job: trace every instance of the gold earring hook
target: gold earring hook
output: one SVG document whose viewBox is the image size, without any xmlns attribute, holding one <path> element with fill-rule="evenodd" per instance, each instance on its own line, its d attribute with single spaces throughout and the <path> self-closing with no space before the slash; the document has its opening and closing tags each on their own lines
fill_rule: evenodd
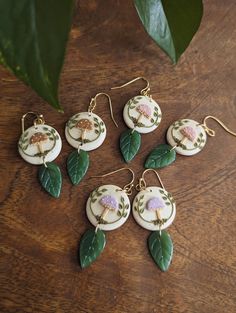
<svg viewBox="0 0 236 313">
<path fill-rule="evenodd" d="M 110 111 L 111 118 L 116 127 L 118 127 L 118 125 L 114 117 L 113 112 L 112 106 L 112 102 L 110 96 L 106 93 L 103 92 L 96 94 L 94 98 L 91 98 L 91 100 L 88 108 L 88 112 L 91 113 L 93 112 L 96 107 L 97 103 L 96 101 L 98 96 L 104 95 L 108 98 Z"/>
<path fill-rule="evenodd" d="M 121 168 L 116 170 L 102 175 L 94 176 L 89 177 L 92 178 L 101 178 L 106 177 L 119 172 L 124 170 L 128 170 L 132 175 L 132 180 L 121 189 L 123 190 L 129 195 L 133 194 L 132 193 L 132 189 L 134 185 L 133 183 L 134 183 L 135 176 L 134 171 L 130 168 Z"/>
<path fill-rule="evenodd" d="M 138 80 L 144 80 L 146 83 L 147 84 L 145 88 L 143 88 L 140 92 L 140 94 L 146 96 L 151 96 L 149 95 L 150 89 L 150 84 L 148 80 L 144 77 L 138 77 L 120 86 L 110 88 L 113 90 L 116 89 L 120 89 L 129 85 Z"/>
<path fill-rule="evenodd" d="M 214 137 L 216 133 L 213 129 L 209 128 L 206 123 L 208 119 L 212 119 L 218 123 L 225 131 L 232 135 L 236 137 L 236 133 L 232 131 L 219 119 L 213 116 L 209 115 L 210 116 L 206 116 L 203 121 L 203 124 L 201 124 L 209 136 Z"/>
<path fill-rule="evenodd" d="M 139 191 L 146 189 L 145 173 L 146 174 L 148 172 L 154 172 L 157 177 L 160 184 L 163 189 L 165 189 L 165 188 L 161 179 L 158 173 L 153 169 L 145 169 L 147 170 L 143 171 L 142 176 L 139 180 L 139 182 L 136 186 L 136 190 Z"/>
<path fill-rule="evenodd" d="M 43 115 L 32 111 L 30 111 L 28 112 L 22 116 L 21 120 L 22 132 L 23 134 L 25 130 L 25 124 L 24 126 L 26 116 L 30 115 L 34 115 L 36 118 L 34 120 L 34 126 L 38 125 L 39 124 L 44 124 L 45 122 Z"/>
</svg>

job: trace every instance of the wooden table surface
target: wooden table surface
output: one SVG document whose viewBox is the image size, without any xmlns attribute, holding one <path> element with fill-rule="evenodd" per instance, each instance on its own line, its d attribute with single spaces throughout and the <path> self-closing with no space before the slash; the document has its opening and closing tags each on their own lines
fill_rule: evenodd
<svg viewBox="0 0 236 313">
<path fill-rule="evenodd" d="M 146 34 L 139 20 L 131 1 L 101 1 L 90 0 L 80 2 L 77 9 L 61 81 L 60 96 L 66 113 L 58 113 L 20 82 L 0 80 L 0 94 L 1 114 L 0 118 L 1 214 L 1 248 L 0 266 L 1 270 L 0 313 L 78 313 L 165 313 L 169 312 L 206 313 L 236 313 L 236 229 L 235 225 L 236 201 L 235 185 L 236 171 L 236 138 L 226 133 L 213 122 L 209 123 L 216 131 L 216 138 L 210 138 L 202 152 L 190 158 L 178 155 L 174 164 L 159 171 L 166 188 L 173 193 L 177 203 L 177 216 L 169 230 L 174 243 L 174 255 L 172 265 L 167 273 L 160 272 L 149 255 L 146 240 L 150 232 L 139 227 L 131 216 L 124 226 L 115 231 L 107 233 L 107 246 L 97 261 L 89 268 L 82 271 L 77 262 L 78 243 L 84 231 L 91 226 L 86 217 L 85 206 L 89 193 L 100 184 L 125 184 L 129 178 L 128 172 L 104 179 L 87 179 L 93 174 L 101 174 L 125 166 L 118 149 L 119 136 L 126 127 L 122 118 L 122 109 L 127 100 L 136 95 L 144 84 L 140 81 L 122 90 L 110 91 L 109 88 L 141 75 L 149 79 L 153 98 L 159 102 L 163 112 L 163 119 L 159 129 L 142 137 L 141 151 L 130 165 L 138 177 L 142 174 L 145 156 L 156 144 L 165 142 L 165 133 L 170 123 L 180 118 L 187 117 L 201 122 L 205 115 L 212 114 L 226 122 L 229 127 L 236 129 L 235 81 L 236 77 L 235 62 L 236 37 L 235 18 L 236 10 L 235 1 L 206 0 L 204 17 L 199 31 L 176 67 Z M 63 150 L 55 162 L 61 167 L 63 175 L 63 187 L 60 199 L 52 199 L 41 188 L 37 180 L 37 167 L 23 161 L 17 153 L 17 142 L 21 132 L 20 125 L 21 115 L 30 110 L 38 110 L 43 113 L 47 122 L 58 130 L 63 140 Z M 105 120 L 108 130 L 107 139 L 99 149 L 90 153 L 91 164 L 86 177 L 79 186 L 72 186 L 66 173 L 66 159 L 72 149 L 65 140 L 64 129 L 66 120 L 77 112 L 86 110 L 91 97 L 102 91 L 109 92 L 113 101 L 114 113 L 120 128 L 115 128 L 109 116 L 108 104 L 105 98 L 99 100 L 96 112 Z M 0 71 L 1 78 L 12 79 L 11 75 L 1 66 Z M 158 184 L 154 176 L 148 175 L 148 184 Z"/>
</svg>

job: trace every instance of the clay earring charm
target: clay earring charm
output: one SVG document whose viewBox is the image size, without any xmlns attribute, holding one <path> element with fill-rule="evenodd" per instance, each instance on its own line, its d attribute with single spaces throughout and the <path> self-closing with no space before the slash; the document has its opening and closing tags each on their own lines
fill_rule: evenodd
<svg viewBox="0 0 236 313">
<path fill-rule="evenodd" d="M 196 154 L 200 152 L 204 147 L 206 143 L 208 134 L 211 138 L 215 136 L 215 131 L 211 129 L 207 126 L 207 120 L 212 119 L 218 123 L 225 131 L 234 136 L 236 136 L 236 133 L 232 132 L 222 121 L 217 118 L 213 116 L 206 116 L 204 119 L 202 124 L 196 121 L 189 119 L 182 119 L 175 122 L 168 128 L 166 139 L 169 144 L 161 144 L 154 148 L 148 156 L 145 163 L 145 168 L 162 168 L 167 166 L 171 164 L 175 161 L 176 157 L 176 153 L 186 156 L 191 156 Z"/>
<path fill-rule="evenodd" d="M 103 185 L 96 188 L 90 195 L 87 201 L 86 208 L 87 217 L 95 229 L 88 229 L 83 235 L 80 242 L 79 250 L 80 264 L 82 268 L 88 267 L 92 262 L 96 260 L 103 250 L 106 244 L 106 240 L 104 231 L 109 231 L 114 230 L 122 226 L 126 221 L 130 213 L 130 203 L 128 195 L 131 195 L 134 181 L 134 172 L 129 168 L 122 168 L 100 176 L 92 176 L 99 178 L 108 176 L 126 170 L 132 174 L 132 179 L 130 183 L 126 184 L 123 188 L 116 185 Z"/>
<path fill-rule="evenodd" d="M 18 142 L 18 149 L 19 153 L 24 160 L 29 163 L 36 165 L 40 165 L 38 173 L 39 180 L 43 188 L 53 197 L 58 198 L 61 192 L 62 178 L 60 168 L 56 164 L 52 162 L 56 159 L 59 154 L 61 150 L 62 144 L 61 138 L 59 134 L 52 126 L 46 125 L 43 115 L 33 112 L 28 112 L 22 116 L 22 134 Z M 25 118 L 30 114 L 35 116 L 34 122 L 32 126 L 25 130 Z"/>
<path fill-rule="evenodd" d="M 109 101 L 110 111 L 111 117 L 117 128 L 118 126 L 113 116 L 112 105 L 111 100 L 109 95 L 105 93 L 98 93 L 95 97 L 91 99 L 87 112 L 81 112 L 76 114 L 69 119 L 66 125 L 65 131 L 65 135 L 67 140 L 70 145 L 76 149 L 69 156 L 67 160 L 67 170 L 71 181 L 73 185 L 78 185 L 82 179 L 85 175 L 89 166 L 89 156 L 87 152 L 96 149 L 103 144 L 106 136 L 106 128 L 105 124 L 101 118 L 93 112 L 96 106 L 97 97 L 103 95 L 107 97 Z"/>
<path fill-rule="evenodd" d="M 132 211 L 135 221 L 142 227 L 148 230 L 152 231 L 148 239 L 148 245 L 151 256 L 155 262 L 162 271 L 167 271 L 171 262 L 173 254 L 173 244 L 170 235 L 164 230 L 171 225 L 175 218 L 176 212 L 176 207 L 175 202 L 171 194 L 165 189 L 161 180 L 157 172 L 152 169 L 146 169 L 143 173 L 136 188 L 139 192 L 134 199 L 132 207 Z M 144 177 L 148 171 L 153 171 L 156 175 L 160 183 L 161 187 L 153 186 L 147 187 Z"/>
<path fill-rule="evenodd" d="M 130 129 L 122 133 L 120 139 L 120 149 L 124 159 L 127 163 L 131 161 L 135 156 L 138 152 L 141 144 L 141 134 L 145 134 L 154 131 L 159 125 L 161 121 L 162 115 L 161 110 L 157 102 L 153 100 L 150 94 L 150 87 L 149 83 L 147 79 L 143 77 L 138 77 L 120 86 L 111 88 L 112 89 L 119 89 L 124 87 L 140 79 L 144 80 L 147 84 L 145 88 L 141 90 L 140 95 L 135 96 L 126 103 L 123 110 L 123 117 L 126 124 Z"/>
</svg>

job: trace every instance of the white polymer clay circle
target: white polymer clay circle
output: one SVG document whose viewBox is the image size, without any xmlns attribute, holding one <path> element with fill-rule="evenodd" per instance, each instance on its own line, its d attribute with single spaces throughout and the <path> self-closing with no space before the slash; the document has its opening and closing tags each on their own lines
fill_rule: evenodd
<svg viewBox="0 0 236 313">
<path fill-rule="evenodd" d="M 58 132 L 52 127 L 48 125 L 44 124 L 39 124 L 41 125 L 36 125 L 29 128 L 22 134 L 18 142 L 18 149 L 19 153 L 24 160 L 29 163 L 37 165 L 43 164 L 45 160 L 45 162 L 50 162 L 56 159 L 59 154 L 61 150 L 62 144 L 61 138 Z"/>
<path fill-rule="evenodd" d="M 93 191 L 90 195 L 87 201 L 86 210 L 87 216 L 89 220 L 95 227 L 99 224 L 99 228 L 103 230 L 108 231 L 116 229 L 123 225 L 126 221 L 130 213 L 130 202 L 126 192 L 119 187 L 115 185 L 102 185 Z"/>
<path fill-rule="evenodd" d="M 201 124 L 193 120 L 189 119 L 183 119 L 175 122 L 168 128 L 167 135 L 167 140 L 170 145 L 173 146 L 179 145 L 175 149 L 177 153 L 182 154 L 180 155 L 190 156 L 194 155 L 198 153 L 202 150 L 205 145 L 207 140 L 207 136 L 205 131 Z"/>
<path fill-rule="evenodd" d="M 142 227 L 149 230 L 154 231 L 167 228 L 171 225 L 175 218 L 176 212 L 176 207 L 175 202 L 171 194 L 164 189 L 155 186 L 151 186 L 139 192 L 136 196 L 133 202 L 132 209 L 133 216 L 137 223 Z M 162 219 L 162 225 L 159 224 Z"/>
<path fill-rule="evenodd" d="M 71 146 L 78 149 L 79 145 L 84 151 L 90 151 L 95 149 L 102 145 L 106 137 L 106 127 L 102 119 L 97 115 L 93 113 L 85 112 L 81 112 L 76 114 L 69 119 L 66 125 L 65 131 L 65 135 L 68 142 Z M 82 139 L 83 136 L 83 140 Z M 82 142 L 83 141 L 83 145 Z"/>
<path fill-rule="evenodd" d="M 159 125 L 161 121 L 162 115 L 161 110 L 159 106 L 156 101 L 154 101 L 151 97 L 139 95 L 129 100 L 124 107 L 123 113 L 123 117 L 126 124 L 131 129 L 135 128 L 139 133 L 148 133 L 154 131 Z"/>
</svg>

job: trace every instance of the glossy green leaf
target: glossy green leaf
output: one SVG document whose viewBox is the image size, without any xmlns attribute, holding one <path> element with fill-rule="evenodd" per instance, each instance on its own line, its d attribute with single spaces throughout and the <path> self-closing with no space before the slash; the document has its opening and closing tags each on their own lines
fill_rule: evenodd
<svg viewBox="0 0 236 313">
<path fill-rule="evenodd" d="M 128 163 L 129 162 L 133 159 L 139 150 L 141 143 L 141 134 L 134 130 L 127 130 L 121 134 L 120 141 L 120 146 L 121 152 L 125 161 Z"/>
<path fill-rule="evenodd" d="M 57 199 L 60 195 L 62 183 L 62 178 L 60 169 L 55 163 L 51 162 L 50 163 L 46 163 L 47 167 L 44 164 L 40 166 L 38 173 L 39 180 L 43 188 L 51 195 Z"/>
<path fill-rule="evenodd" d="M 85 151 L 81 149 L 79 152 L 76 150 L 71 153 L 70 154 L 67 160 L 67 168 L 68 174 L 71 180 L 72 184 L 77 185 L 79 184 L 82 179 L 85 175 L 88 169 L 89 165 L 89 154 Z"/>
<path fill-rule="evenodd" d="M 95 229 L 90 229 L 85 232 L 81 239 L 80 244 L 79 250 L 80 258 L 80 263 L 82 268 L 88 267 L 91 263 L 95 261 L 97 258 L 102 252 L 105 246 L 106 242 L 105 234 L 102 230 L 98 229 L 96 233 Z"/>
<path fill-rule="evenodd" d="M 176 157 L 176 151 L 170 146 L 166 144 L 161 144 L 154 148 L 148 156 L 145 163 L 145 168 L 162 168 L 167 166 L 171 164 L 175 161 Z"/>
<path fill-rule="evenodd" d="M 176 63 L 181 55 L 186 49 L 199 27 L 203 13 L 203 5 L 202 0 L 147 0 L 134 0 L 135 6 L 139 16 L 147 32 L 158 45 L 167 53 L 174 63 Z"/>
<path fill-rule="evenodd" d="M 57 109 L 61 109 L 58 98 L 58 86 L 59 78 L 64 59 L 66 45 L 71 25 L 74 0 L 49 0 L 45 1 L 39 0 L 0 0 L 0 62 L 16 75 L 20 79 L 30 86 L 44 99 Z"/>
<path fill-rule="evenodd" d="M 170 235 L 165 231 L 161 231 L 161 233 L 158 231 L 154 231 L 156 232 L 152 232 L 148 239 L 148 245 L 151 255 L 155 262 L 163 272 L 167 271 L 170 265 L 172 259 L 173 253 L 173 244 Z"/>
</svg>

